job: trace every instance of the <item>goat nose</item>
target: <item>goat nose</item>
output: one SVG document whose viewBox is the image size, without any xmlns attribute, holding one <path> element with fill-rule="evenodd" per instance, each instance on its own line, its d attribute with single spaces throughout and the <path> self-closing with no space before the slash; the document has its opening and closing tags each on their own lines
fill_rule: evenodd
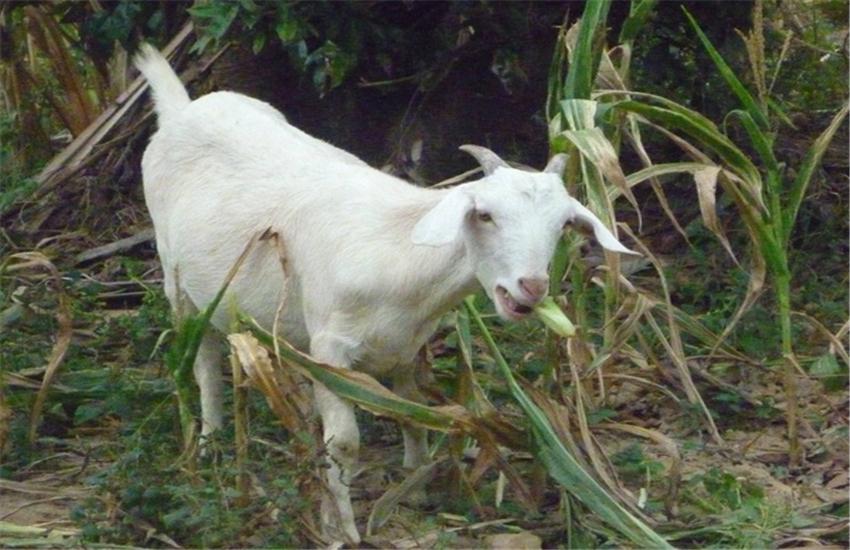
<svg viewBox="0 0 850 550">
<path fill-rule="evenodd" d="M 521 277 L 518 281 L 519 286 L 526 295 L 529 298 L 536 302 L 540 300 L 547 295 L 549 287 L 549 280 L 548 275 L 544 277 Z"/>
</svg>

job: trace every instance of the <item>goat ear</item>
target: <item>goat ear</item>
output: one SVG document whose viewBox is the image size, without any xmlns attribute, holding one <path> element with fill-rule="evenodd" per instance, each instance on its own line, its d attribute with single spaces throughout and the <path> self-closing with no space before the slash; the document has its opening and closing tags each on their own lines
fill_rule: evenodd
<svg viewBox="0 0 850 550">
<path fill-rule="evenodd" d="M 587 208 L 574 198 L 570 197 L 571 206 L 573 211 L 573 217 L 569 220 L 583 226 L 588 226 L 592 229 L 594 236 L 601 246 L 610 251 L 640 256 L 640 254 L 625 247 L 604 224 L 600 219 Z"/>
<path fill-rule="evenodd" d="M 415 245 L 441 246 L 454 242 L 457 238 L 467 215 L 473 207 L 472 197 L 462 188 L 458 187 L 449 192 L 430 210 L 417 222 L 413 229 L 411 240 Z"/>
</svg>

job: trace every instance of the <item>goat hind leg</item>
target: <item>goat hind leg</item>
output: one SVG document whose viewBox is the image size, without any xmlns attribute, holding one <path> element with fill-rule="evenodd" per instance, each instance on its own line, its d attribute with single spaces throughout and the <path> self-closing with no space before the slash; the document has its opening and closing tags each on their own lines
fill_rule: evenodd
<svg viewBox="0 0 850 550">
<path fill-rule="evenodd" d="M 404 455 L 403 468 L 414 469 L 429 462 L 427 433 L 425 429 L 408 424 L 402 423 L 401 427 L 404 444 Z M 418 403 L 426 403 L 426 399 L 419 390 L 416 380 L 416 371 L 419 365 L 413 364 L 406 368 L 399 367 L 398 373 L 393 379 L 393 391 L 400 396 Z"/>
<path fill-rule="evenodd" d="M 221 428 L 223 424 L 223 385 L 221 361 L 222 355 L 219 342 L 210 334 L 206 334 L 203 338 L 193 366 L 193 373 L 200 390 L 201 414 L 201 434 L 202 440 L 215 431 Z"/>
<path fill-rule="evenodd" d="M 221 428 L 223 424 L 223 383 L 221 367 L 222 350 L 216 338 L 208 332 L 203 337 L 193 367 L 193 372 L 196 382 L 199 386 L 202 418 L 201 431 L 202 440 L 214 431 Z M 177 323 L 186 316 L 196 314 L 198 310 L 179 285 L 179 275 L 176 269 L 173 270 L 164 265 L 164 287 L 165 293 L 171 305 L 173 318 Z"/>
</svg>

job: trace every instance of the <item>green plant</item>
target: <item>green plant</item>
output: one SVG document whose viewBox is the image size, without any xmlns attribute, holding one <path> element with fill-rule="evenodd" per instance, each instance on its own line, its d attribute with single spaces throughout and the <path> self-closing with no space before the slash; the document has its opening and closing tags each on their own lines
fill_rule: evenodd
<svg viewBox="0 0 850 550">
<path fill-rule="evenodd" d="M 196 5 L 188 9 L 201 32 L 193 50 L 201 52 L 213 44 L 217 47 L 231 36 L 249 36 L 251 50 L 258 55 L 271 40 L 277 40 L 286 52 L 292 65 L 302 73 L 309 75 L 316 89 L 323 94 L 339 86 L 353 71 L 371 43 L 392 42 L 399 40 L 399 35 L 373 22 L 368 6 L 345 5 L 320 2 L 303 3 L 287 2 L 268 3 L 251 0 L 228 2 L 210 0 Z M 325 21 L 326 36 L 321 36 L 317 28 L 317 21 Z M 343 19 L 347 20 L 345 25 L 334 23 Z"/>
<path fill-rule="evenodd" d="M 797 430 L 797 394 L 795 377 L 798 366 L 794 353 L 791 320 L 791 283 L 789 265 L 790 237 L 799 211 L 815 172 L 827 147 L 848 113 L 847 104 L 840 108 L 829 125 L 812 145 L 794 176 L 778 161 L 774 147 L 780 123 L 769 122 L 770 105 L 764 68 L 764 42 L 761 19 L 762 4 L 757 2 L 754 8 L 756 24 L 745 42 L 754 68 L 758 94 L 754 97 L 719 54 L 694 20 L 689 16 L 692 25 L 722 76 L 743 107 L 730 113 L 728 117 L 742 125 L 761 166 L 757 167 L 754 161 L 713 123 L 695 111 L 659 96 L 637 94 L 646 101 L 627 99 L 615 104 L 615 110 L 638 115 L 642 119 L 661 126 L 665 132 L 680 131 L 720 159 L 720 166 L 714 165 L 707 154 L 677 137 L 677 142 L 696 160 L 714 168 L 706 168 L 704 180 L 697 182 L 707 224 L 723 243 L 727 240 L 713 213 L 715 185 L 720 184 L 733 200 L 754 244 L 748 292 L 742 303 L 720 337 L 725 338 L 761 293 L 766 277 L 770 275 L 777 301 L 780 324 L 781 346 L 787 406 L 786 412 L 790 462 L 795 465 L 799 463 L 800 451 Z"/>
<path fill-rule="evenodd" d="M 297 537 L 298 523 L 295 519 L 306 510 L 308 503 L 299 497 L 298 479 L 312 468 L 317 454 L 301 454 L 297 464 L 288 457 L 288 443 L 277 443 L 274 448 L 252 443 L 249 463 L 239 466 L 233 462 L 231 441 L 233 434 L 226 431 L 217 434 L 206 442 L 209 457 L 190 473 L 173 459 L 181 453 L 182 443 L 174 428 L 173 408 L 161 406 L 162 402 L 148 414 L 128 423 L 126 436 L 111 450 L 117 457 L 108 467 L 89 477 L 87 482 L 98 491 L 100 498 L 87 500 L 72 511 L 71 518 L 82 528 L 83 540 L 88 543 L 149 545 L 153 543 L 196 547 L 261 546 L 300 546 L 304 543 Z M 261 473 L 256 482 L 264 488 L 246 500 L 235 487 L 244 467 Z M 252 436 L 275 439 L 275 434 L 258 422 L 258 430 Z M 273 472 L 273 478 L 268 478 L 265 472 Z"/>
<path fill-rule="evenodd" d="M 642 448 L 639 444 L 633 443 L 624 449 L 612 455 L 611 459 L 614 464 L 625 475 L 638 481 L 655 478 L 664 471 L 663 465 L 657 461 L 649 458 L 645 455 Z"/>
<path fill-rule="evenodd" d="M 0 115 L 0 215 L 4 213 L 12 204 L 27 196 L 35 189 L 36 183 L 33 179 L 27 176 L 27 164 L 21 152 L 17 151 L 14 145 L 17 138 L 18 122 L 19 113 L 2 111 Z"/>
<path fill-rule="evenodd" d="M 694 477 L 690 482 L 685 498 L 695 509 L 688 512 L 700 515 L 709 514 L 706 527 L 693 530 L 685 534 L 691 544 L 743 548 L 762 548 L 774 546 L 782 531 L 790 526 L 804 526 L 811 520 L 793 513 L 789 506 L 769 501 L 761 488 L 739 476 L 713 467 L 703 474 Z"/>
<path fill-rule="evenodd" d="M 671 547 L 662 537 L 611 497 L 605 489 L 584 470 L 582 466 L 567 449 L 541 408 L 530 399 L 517 382 L 493 338 L 477 311 L 471 298 L 464 302 L 465 309 L 481 333 L 502 375 L 506 381 L 512 396 L 521 407 L 529 422 L 537 451 L 537 455 L 546 467 L 550 475 L 590 509 L 601 516 L 603 520 L 637 545 L 655 548 L 666 548 Z"/>
</svg>

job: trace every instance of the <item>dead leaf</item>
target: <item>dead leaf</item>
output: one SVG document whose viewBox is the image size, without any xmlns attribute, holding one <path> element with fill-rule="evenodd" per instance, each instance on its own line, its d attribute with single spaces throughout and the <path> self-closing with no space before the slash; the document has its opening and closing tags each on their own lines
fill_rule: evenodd
<svg viewBox="0 0 850 550">
<path fill-rule="evenodd" d="M 717 217 L 716 208 L 716 192 L 719 174 L 721 169 L 717 166 L 709 166 L 703 169 L 695 171 L 693 175 L 696 184 L 699 206 L 704 225 L 718 238 L 724 248 L 736 264 L 739 264 L 736 257 Z"/>
<path fill-rule="evenodd" d="M 43 254 L 39 252 L 25 252 L 11 255 L 10 259 L 19 262 L 8 266 L 9 271 L 36 267 L 47 270 L 55 286 L 58 302 L 56 317 L 59 327 L 58 333 L 50 354 L 40 388 L 38 392 L 31 412 L 28 436 L 31 443 L 35 441 L 37 429 L 48 391 L 61 363 L 62 363 L 70 345 L 72 334 L 72 319 L 71 312 L 60 274 L 54 264 Z"/>
</svg>

